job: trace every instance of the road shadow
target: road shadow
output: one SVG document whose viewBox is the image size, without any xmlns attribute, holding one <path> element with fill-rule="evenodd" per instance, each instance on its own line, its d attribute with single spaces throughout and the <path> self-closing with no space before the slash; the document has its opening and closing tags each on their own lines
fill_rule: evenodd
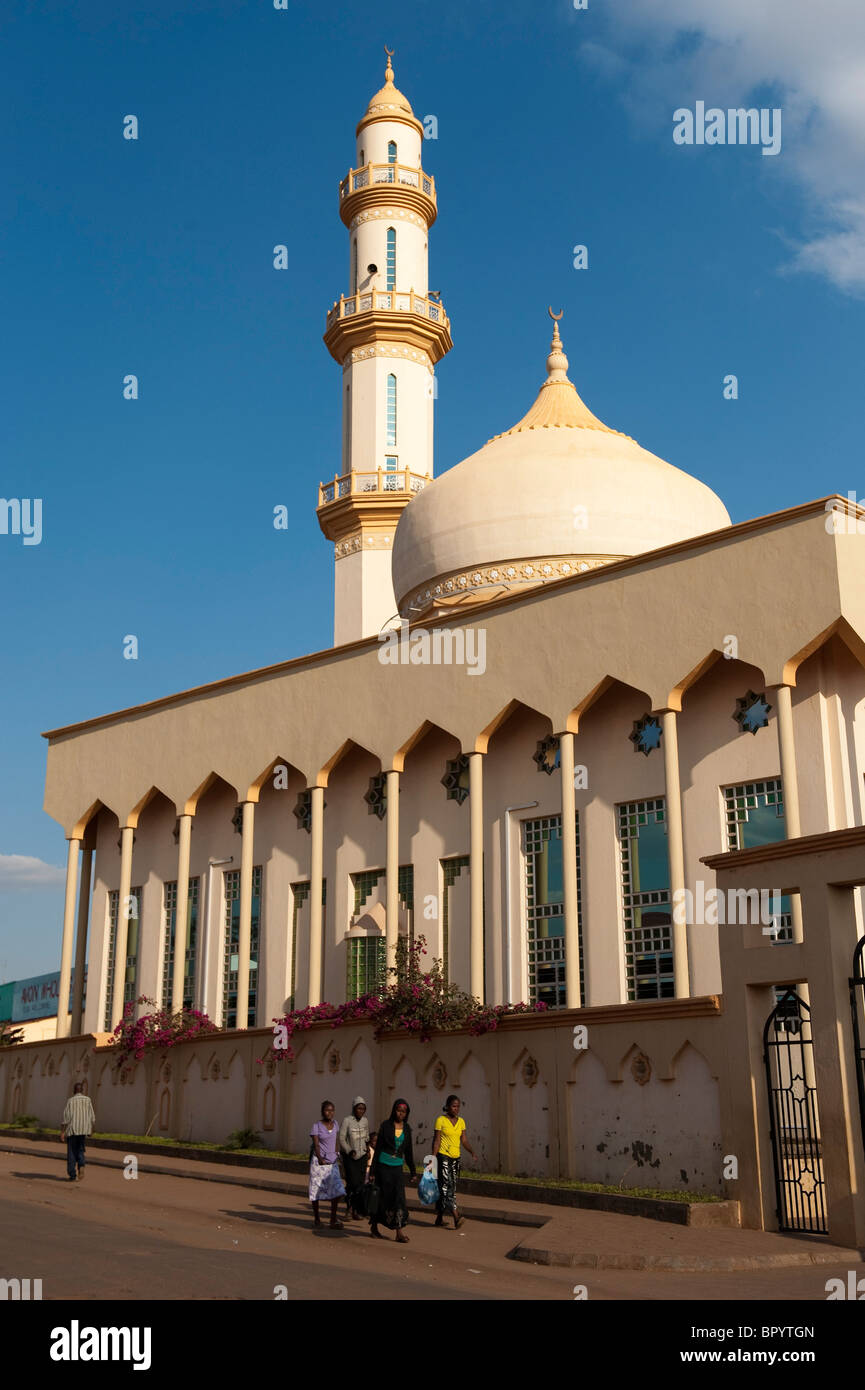
<svg viewBox="0 0 865 1390">
<path fill-rule="evenodd" d="M 52 1183 L 69 1183 L 69 1175 L 65 1173 L 61 1176 L 50 1174 L 12 1170 L 10 1176 L 29 1180 L 46 1181 Z"/>
<path fill-rule="evenodd" d="M 353 1223 L 340 1230 L 329 1227 L 329 1218 L 323 1221 L 321 1228 L 315 1228 L 310 1215 L 303 1213 L 290 1213 L 280 1207 L 264 1207 L 254 1203 L 252 1209 L 242 1210 L 221 1209 L 222 1216 L 240 1219 L 252 1223 L 304 1230 L 318 1236 L 341 1238 L 353 1233 L 351 1225 L 356 1225 L 359 1233 L 368 1234 L 365 1224 L 361 1229 L 360 1223 Z"/>
</svg>

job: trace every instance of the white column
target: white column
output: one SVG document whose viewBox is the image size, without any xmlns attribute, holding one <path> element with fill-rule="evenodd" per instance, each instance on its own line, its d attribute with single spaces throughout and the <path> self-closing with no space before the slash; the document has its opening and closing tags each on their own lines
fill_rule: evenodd
<svg viewBox="0 0 865 1390">
<path fill-rule="evenodd" d="M 322 944 L 322 909 L 324 788 L 314 786 L 311 790 L 311 851 L 310 874 L 310 924 L 308 1005 L 313 1006 L 321 1002 Z"/>
<path fill-rule="evenodd" d="M 570 1008 L 579 1008 L 581 1004 L 581 981 L 579 951 L 579 929 L 577 887 L 576 803 L 574 779 L 575 749 L 574 733 L 566 732 L 560 735 L 560 758 L 562 814 L 563 892 L 565 946 L 566 1005 Z"/>
<path fill-rule="evenodd" d="M 112 1029 L 123 1020 L 124 998 L 128 937 L 128 924 L 130 913 L 130 903 L 134 831 L 133 827 L 122 827 L 121 832 L 121 858 L 114 960 L 114 974 L 111 1019 Z"/>
<path fill-rule="evenodd" d="M 790 686 L 780 685 L 775 688 L 777 708 L 777 721 L 780 767 L 787 839 L 801 837 L 801 826 L 797 768 L 793 728 L 792 705 L 792 691 Z M 803 924 L 800 894 L 793 894 L 791 898 L 791 912 L 794 942 L 803 942 Z"/>
<path fill-rule="evenodd" d="M 665 794 L 674 963 L 674 988 L 676 998 L 687 998 L 690 994 L 688 955 L 687 926 L 685 922 L 677 922 L 672 912 L 673 904 L 684 901 L 683 893 L 685 886 L 682 813 L 677 731 L 677 716 L 675 711 L 667 710 L 662 713 L 665 778 Z"/>
<path fill-rule="evenodd" d="M 241 860 L 239 895 L 239 926 L 236 1028 L 247 1029 L 248 1021 L 252 893 L 254 827 L 255 803 L 248 801 L 242 805 Z"/>
<path fill-rule="evenodd" d="M 398 939 L 399 902 L 398 885 L 399 857 L 399 793 L 400 775 L 398 771 L 389 771 L 386 775 L 387 794 L 386 861 L 386 963 L 388 970 L 396 966 L 396 951 Z M 394 978 L 388 975 L 388 983 Z"/>
<path fill-rule="evenodd" d="M 470 993 L 483 1004 L 485 999 L 484 978 L 484 887 L 483 838 L 484 832 L 483 809 L 483 775 L 482 762 L 483 754 L 476 752 L 469 754 L 470 858 Z"/>
<path fill-rule="evenodd" d="M 93 849 L 82 841 L 82 857 L 76 942 L 75 977 L 72 1006 L 71 1035 L 76 1036 L 81 1034 L 84 986 L 84 978 L 86 969 Z"/>
<path fill-rule="evenodd" d="M 178 858 L 174 941 L 174 958 L 170 1006 L 173 1014 L 182 1011 L 185 973 L 185 958 L 188 933 L 188 903 L 192 816 L 184 813 L 179 819 Z"/>
<path fill-rule="evenodd" d="M 64 913 L 56 1033 L 57 1038 L 68 1036 L 68 1023 L 71 970 L 78 875 L 78 862 L 82 839 L 69 838 L 68 842 Z"/>
</svg>

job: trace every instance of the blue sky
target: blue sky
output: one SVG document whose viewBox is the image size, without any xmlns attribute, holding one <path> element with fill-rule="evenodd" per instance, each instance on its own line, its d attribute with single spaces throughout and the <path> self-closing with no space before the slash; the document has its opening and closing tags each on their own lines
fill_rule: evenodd
<svg viewBox="0 0 865 1390">
<path fill-rule="evenodd" d="M 3 239 L 2 494 L 43 500 L 42 544 L 0 534 L 0 578 L 4 603 L 0 738 L 0 980 L 57 968 L 62 905 L 63 832 L 43 811 L 45 730 L 330 645 L 333 557 L 315 519 L 316 483 L 339 470 L 340 372 L 321 342 L 326 309 L 347 286 L 347 235 L 337 215 L 337 184 L 352 162 L 355 125 L 384 75 L 383 43 L 394 47 L 396 79 L 419 115 L 436 114 L 439 139 L 425 143 L 425 165 L 438 181 L 439 219 L 430 236 L 431 280 L 450 314 L 455 348 L 439 369 L 435 470 L 450 467 L 525 413 L 545 373 L 550 303 L 565 310 L 562 331 L 574 382 L 595 414 L 720 492 L 735 522 L 833 492 L 862 494 L 861 393 L 865 275 L 859 110 L 846 78 L 863 51 L 862 22 L 852 0 L 829 0 L 819 16 L 801 0 L 765 0 L 759 22 L 741 0 L 719 8 L 704 0 L 591 0 L 583 12 L 569 0 L 422 4 L 387 0 L 373 7 L 300 0 L 277 12 L 271 0 L 5 1 L 0 19 L 7 158 L 0 193 Z M 672 111 L 695 103 L 781 106 L 785 120 L 782 153 L 766 159 L 756 147 L 675 146 Z M 140 378 L 140 399 L 124 402 L 121 381 L 130 371 Z M 125 114 L 139 116 L 139 141 L 121 138 Z M 273 270 L 274 244 L 288 245 L 290 270 Z M 273 530 L 273 507 L 289 505 L 289 531 Z M 123 660 L 123 636 L 138 635 L 139 660 Z M 724 374 L 738 375 L 739 400 L 723 399 Z M 576 243 L 589 247 L 589 269 L 572 268 Z"/>
</svg>

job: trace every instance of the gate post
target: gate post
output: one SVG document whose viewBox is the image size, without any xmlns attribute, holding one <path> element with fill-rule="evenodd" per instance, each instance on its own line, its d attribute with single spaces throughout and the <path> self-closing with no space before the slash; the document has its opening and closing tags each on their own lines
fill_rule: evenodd
<svg viewBox="0 0 865 1390">
<path fill-rule="evenodd" d="M 850 887 L 824 883 L 819 889 L 802 892 L 804 928 L 819 942 L 821 949 L 810 954 L 808 975 L 818 1103 L 821 1119 L 823 1168 L 826 1185 L 829 1236 L 837 1244 L 865 1248 L 865 1162 L 859 1130 L 855 1048 L 849 1002 L 849 979 L 857 937 L 854 899 Z"/>
<path fill-rule="evenodd" d="M 737 1160 L 738 1179 L 725 1181 L 725 1196 L 740 1202 L 742 1226 L 753 1229 L 778 1230 L 770 1132 L 769 1107 L 763 1059 L 763 1029 L 774 1000 L 771 986 L 749 984 L 746 968 L 742 925 L 730 925 L 720 937 L 723 990 L 724 1070 L 719 1078 L 723 1158 L 731 1156 Z"/>
</svg>

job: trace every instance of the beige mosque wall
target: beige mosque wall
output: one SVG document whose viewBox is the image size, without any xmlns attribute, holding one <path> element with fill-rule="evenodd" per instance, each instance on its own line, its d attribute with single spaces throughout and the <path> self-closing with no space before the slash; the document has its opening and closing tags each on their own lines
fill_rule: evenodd
<svg viewBox="0 0 865 1390">
<path fill-rule="evenodd" d="M 98 1132 L 143 1133 L 221 1143 L 235 1128 L 255 1127 L 269 1147 L 307 1154 L 310 1128 L 324 1099 L 332 1100 L 341 1119 L 358 1093 L 366 1099 L 373 1124 L 387 1116 L 398 1095 L 410 1101 L 416 1161 L 431 1149 L 434 1121 L 451 1091 L 460 1095 L 471 1141 L 480 1154 L 482 1170 L 679 1190 L 721 1192 L 717 1078 L 724 1054 L 717 1000 L 706 999 L 565 1014 L 543 1020 L 516 1020 L 487 1035 L 441 1034 L 424 1044 L 401 1034 L 376 1043 L 369 1025 L 316 1026 L 297 1037 L 294 1063 L 259 1062 L 272 1036 L 265 1030 L 199 1039 L 118 1070 L 110 1051 L 85 1038 L 22 1045 L 11 1059 L 0 1059 L 0 1119 L 9 1120 L 15 1107 L 56 1128 L 74 1080 L 83 1080 L 95 1106 Z M 588 1027 L 588 1051 L 575 1052 L 573 1028 L 577 1018 Z"/>
<path fill-rule="evenodd" d="M 442 877 L 441 860 L 469 854 L 468 804 L 447 799 L 441 783 L 447 761 L 459 757 L 459 742 L 441 729 L 432 728 L 407 755 L 400 783 L 400 864 L 414 864 L 415 936 L 425 936 L 430 957 L 442 958 L 443 948 Z M 451 979 L 465 987 L 468 979 L 468 957 L 451 956 Z M 424 916 L 426 906 L 436 915 Z M 469 923 L 465 918 L 466 937 Z"/>
<path fill-rule="evenodd" d="M 299 825 L 294 812 L 298 797 L 304 789 L 302 778 L 280 758 L 275 773 L 268 776 L 262 786 L 256 812 L 255 864 L 262 867 L 261 926 L 257 1012 L 258 1023 L 265 1025 L 287 1007 L 291 987 L 292 885 L 308 877 L 309 836 Z"/>
<path fill-rule="evenodd" d="M 761 670 L 738 661 L 719 659 L 684 695 L 679 744 L 682 787 L 686 883 L 696 893 L 696 884 L 703 881 L 706 892 L 715 885 L 714 875 L 699 861 L 704 855 L 728 849 L 723 789 L 728 786 L 779 777 L 780 770 L 775 698 L 770 692 L 766 698 L 772 707 L 768 725 L 754 734 L 742 733 L 733 718 L 738 699 L 751 690 L 759 693 L 765 690 L 765 680 Z M 692 990 L 697 993 L 720 988 L 718 933 L 725 928 L 696 923 L 687 928 Z M 793 713 L 800 760 L 805 755 L 799 737 L 799 716 Z"/>
<path fill-rule="evenodd" d="M 292 814 L 299 790 L 316 781 L 325 788 L 323 998 L 344 998 L 352 874 L 385 866 L 387 822 L 367 813 L 364 797 L 371 775 L 400 768 L 399 863 L 415 866 L 415 926 L 442 955 L 443 860 L 469 853 L 469 805 L 447 800 L 440 781 L 448 758 L 479 747 L 483 756 L 486 997 L 493 1002 L 528 997 L 522 820 L 561 813 L 561 775 L 538 773 L 531 757 L 544 734 L 576 724 L 575 760 L 589 781 L 575 793 L 580 824 L 585 998 L 589 1006 L 616 1003 L 627 998 L 616 803 L 667 795 L 663 755 L 635 753 L 628 736 L 634 720 L 682 700 L 678 724 L 686 884 L 708 878 L 698 860 L 725 847 L 721 786 L 778 775 L 777 691 L 770 689 L 804 650 L 793 695 L 793 721 L 803 833 L 843 825 L 862 816 L 864 674 L 858 660 L 861 594 L 844 596 L 846 618 L 839 618 L 832 583 L 813 586 L 809 619 L 787 601 L 767 627 L 762 606 L 726 608 L 731 596 L 748 590 L 749 549 L 758 530 L 775 563 L 760 565 L 764 587 L 796 591 L 808 555 L 818 576 L 838 538 L 826 535 L 823 510 L 814 506 L 736 530 L 709 546 L 698 542 L 486 608 L 487 668 L 474 677 L 458 666 L 383 665 L 378 642 L 364 643 L 233 680 L 50 736 L 46 807 L 81 835 L 89 807 L 102 803 L 89 832 L 96 844 L 85 1027 L 103 1026 L 107 970 L 107 894 L 119 884 L 119 821 L 136 823 L 131 884 L 143 886 L 139 993 L 161 996 L 163 883 L 177 877 L 176 815 L 193 811 L 190 872 L 201 879 L 198 997 L 213 1019 L 220 1020 L 224 953 L 223 868 L 239 869 L 241 838 L 231 823 L 239 800 L 255 801 L 254 863 L 263 866 L 264 921 L 257 1020 L 261 1026 L 282 1010 L 293 982 L 296 1007 L 309 1000 L 309 901 L 302 906 L 292 961 L 293 885 L 309 879 L 311 840 Z M 702 630 L 738 636 L 740 661 L 713 660 L 678 603 L 653 605 L 651 590 L 677 576 L 702 612 Z M 467 898 L 471 875 L 464 869 L 451 893 L 450 977 L 469 986 Z M 688 931 L 692 995 L 719 988 L 717 931 L 695 925 Z M 746 689 L 767 690 L 771 723 L 755 736 L 740 733 L 730 715 Z M 272 769 L 278 759 L 290 767 L 289 788 L 273 787 Z M 725 554 L 738 579 L 733 587 L 716 567 Z M 642 617 L 656 608 L 664 617 L 664 634 Z M 598 673 L 641 672 L 639 683 Z M 847 641 L 824 634 L 839 621 Z M 630 586 L 638 580 L 642 602 L 637 612 Z M 759 664 L 744 660 L 763 645 Z M 785 566 L 786 546 L 800 563 Z"/>
</svg>

